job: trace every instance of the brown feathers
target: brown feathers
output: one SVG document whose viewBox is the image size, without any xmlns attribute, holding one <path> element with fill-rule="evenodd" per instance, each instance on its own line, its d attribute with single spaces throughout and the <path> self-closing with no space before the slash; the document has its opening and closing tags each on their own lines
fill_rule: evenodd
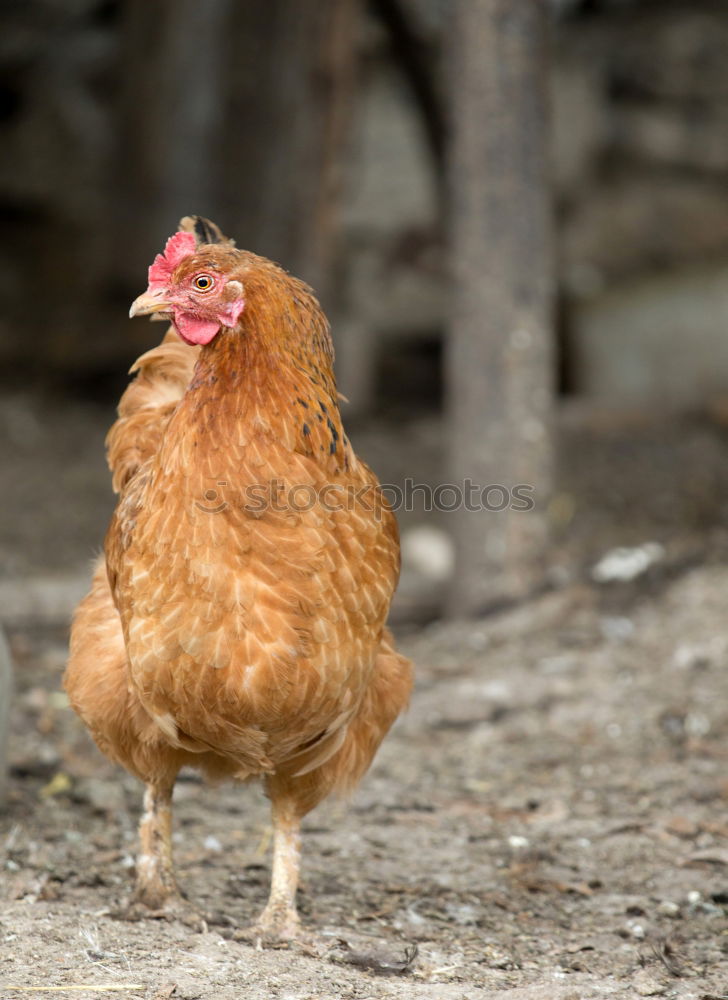
<svg viewBox="0 0 728 1000">
<path fill-rule="evenodd" d="M 384 626 L 400 565 L 395 517 L 381 501 L 375 476 L 354 454 L 342 428 L 328 324 L 310 289 L 267 260 L 235 249 L 212 224 L 192 216 L 182 224 L 199 239 L 194 259 L 203 258 L 212 273 L 223 272 L 243 286 L 246 306 L 235 329 L 224 329 L 202 350 L 185 346 L 173 332 L 137 361 L 107 442 L 115 489 L 122 494 L 106 539 L 106 568 L 98 566 L 92 590 L 77 612 L 66 684 L 73 702 L 103 750 L 148 782 L 191 761 L 214 775 L 266 775 L 271 796 L 285 795 L 302 815 L 334 788 L 351 788 L 366 770 L 383 736 L 407 701 L 411 684 L 411 665 L 395 652 Z"/>
<path fill-rule="evenodd" d="M 119 418 L 111 428 L 107 437 L 107 454 L 114 491 L 119 492 L 144 462 L 155 454 L 170 416 L 184 394 L 192 374 L 198 350 L 183 344 L 171 327 L 160 345 L 141 356 L 130 369 L 130 374 L 137 373 L 137 377 L 124 392 L 118 408 Z"/>
</svg>

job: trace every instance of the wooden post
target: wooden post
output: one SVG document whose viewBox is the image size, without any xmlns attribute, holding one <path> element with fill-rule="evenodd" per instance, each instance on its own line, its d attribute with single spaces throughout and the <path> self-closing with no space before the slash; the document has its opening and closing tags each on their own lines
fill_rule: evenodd
<svg viewBox="0 0 728 1000">
<path fill-rule="evenodd" d="M 503 601 L 525 596 L 542 582 L 548 534 L 547 509 L 552 473 L 553 340 L 552 327 L 553 276 L 549 182 L 547 43 L 548 23 L 545 0 L 453 0 L 449 41 L 449 226 L 453 275 L 453 303 L 447 355 L 450 469 L 455 484 L 468 480 L 480 487 L 533 487 L 534 510 L 470 511 L 461 509 L 451 515 L 456 549 L 456 573 L 449 610 L 454 615 L 476 614 Z M 500 505 L 499 490 L 489 496 L 491 507 Z"/>
</svg>

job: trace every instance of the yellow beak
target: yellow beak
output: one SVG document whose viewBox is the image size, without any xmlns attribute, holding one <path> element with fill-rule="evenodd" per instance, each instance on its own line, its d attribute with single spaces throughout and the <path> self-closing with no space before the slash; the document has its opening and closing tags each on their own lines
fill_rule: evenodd
<svg viewBox="0 0 728 1000">
<path fill-rule="evenodd" d="M 165 290 L 156 290 L 152 292 L 147 291 L 135 299 L 131 306 L 129 314 L 130 318 L 158 313 L 171 311 L 171 303 L 167 297 Z"/>
</svg>

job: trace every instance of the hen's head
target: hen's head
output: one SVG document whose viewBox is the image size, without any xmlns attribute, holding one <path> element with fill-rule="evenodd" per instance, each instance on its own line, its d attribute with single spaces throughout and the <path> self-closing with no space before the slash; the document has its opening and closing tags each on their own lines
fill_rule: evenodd
<svg viewBox="0 0 728 1000">
<path fill-rule="evenodd" d="M 237 253 L 230 244 L 200 244 L 193 232 L 179 231 L 168 240 L 163 253 L 157 255 L 148 272 L 148 289 L 131 305 L 130 316 L 158 314 L 169 315 L 178 333 L 187 343 L 201 345 L 210 343 L 222 327 L 234 328 L 245 306 L 243 285 L 234 275 Z"/>
</svg>

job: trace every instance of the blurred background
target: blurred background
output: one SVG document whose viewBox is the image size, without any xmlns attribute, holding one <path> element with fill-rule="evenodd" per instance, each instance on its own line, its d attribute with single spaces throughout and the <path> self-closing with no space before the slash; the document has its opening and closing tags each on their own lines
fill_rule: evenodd
<svg viewBox="0 0 728 1000">
<path fill-rule="evenodd" d="M 0 972 L 35 990 L 130 978 L 156 997 L 345 996 L 725 996 L 728 839 L 728 631 L 728 2 L 711 0 L 0 0 L 0 436 Z M 61 688 L 72 608 L 84 593 L 114 504 L 103 444 L 132 361 L 160 340 L 164 327 L 127 318 L 154 256 L 188 213 L 208 216 L 243 247 L 269 256 L 313 284 L 332 323 L 346 432 L 384 484 L 531 490 L 533 510 L 428 510 L 421 488 L 400 516 L 404 570 L 391 615 L 399 642 L 418 667 L 412 709 L 393 732 L 352 808 L 318 812 L 306 835 L 305 921 L 347 947 L 362 967 L 349 988 L 343 968 L 286 951 L 250 958 L 209 934 L 188 941 L 182 928 L 104 920 L 128 888 L 139 801 L 138 783 L 99 755 Z M 185 773 L 175 796 L 177 858 L 190 898 L 246 926 L 266 893 L 267 810 L 261 796 L 206 789 Z M 421 946 L 414 979 L 373 981 L 378 945 L 397 973 L 404 946 Z"/>
<path fill-rule="evenodd" d="M 394 616 L 402 623 L 423 623 L 454 607 L 475 612 L 533 589 L 579 581 L 615 546 L 630 546 L 640 565 L 659 562 L 664 570 L 728 556 L 725 513 L 728 494 L 728 7 L 715 0 L 560 0 L 524 5 L 501 3 L 502 21 L 480 26 L 445 0 L 272 0 L 238 3 L 228 0 L 4 0 L 0 36 L 0 297 L 0 462 L 4 513 L 0 523 L 0 607 L 8 623 L 34 615 L 63 618 L 86 585 L 89 561 L 100 546 L 113 501 L 103 457 L 103 439 L 134 358 L 157 341 L 160 327 L 127 320 L 128 304 L 145 287 L 146 267 L 185 213 L 207 214 L 242 246 L 270 256 L 314 284 L 333 323 L 340 389 L 350 400 L 343 413 L 355 445 L 386 483 L 445 483 L 475 470 L 476 482 L 534 485 L 538 509 L 531 514 L 485 513 L 469 520 L 417 508 L 401 513 L 405 570 Z M 501 358 L 489 383 L 483 343 L 498 342 L 500 318 L 520 331 L 527 302 L 525 370 Z M 502 373 L 515 384 L 524 420 L 533 402 L 537 418 L 527 447 L 489 428 L 514 422 L 509 393 L 496 391 Z M 535 305 L 527 292 L 497 300 L 509 280 L 540 288 Z M 472 205 L 497 187 L 500 200 L 479 217 Z M 506 540 L 468 562 L 468 553 L 501 536 Z M 491 150 L 497 141 L 512 151 L 501 163 Z M 526 560 L 525 574 L 502 566 Z M 482 222 L 480 234 L 467 231 L 472 217 Z M 486 94 L 479 107 L 467 95 Z"/>
</svg>

